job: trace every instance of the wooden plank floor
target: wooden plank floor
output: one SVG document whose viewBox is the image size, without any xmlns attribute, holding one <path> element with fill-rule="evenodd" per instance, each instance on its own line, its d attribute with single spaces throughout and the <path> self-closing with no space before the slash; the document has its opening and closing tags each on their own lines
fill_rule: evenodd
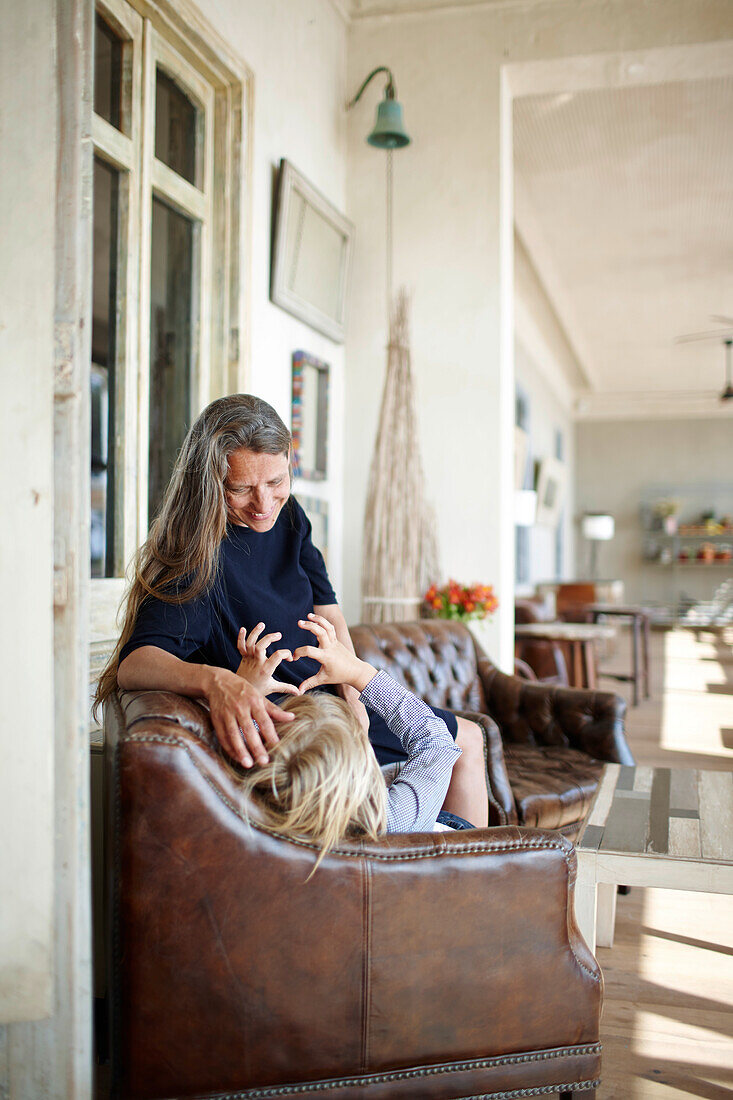
<svg viewBox="0 0 733 1100">
<path fill-rule="evenodd" d="M 630 895 L 618 897 L 615 945 L 612 949 L 597 949 L 606 982 L 602 1034 L 604 1047 L 603 1080 L 597 1100 L 669 1100 L 690 1097 L 720 1100 L 733 1098 L 733 897 L 635 888 Z M 638 764 L 733 771 L 733 631 L 717 634 L 678 630 L 652 634 L 652 699 L 628 710 L 627 735 Z M 602 666 L 620 671 L 628 668 L 628 640 L 622 637 Z M 610 679 L 600 684 L 619 690 Z M 619 688 L 629 698 L 628 686 Z"/>
</svg>

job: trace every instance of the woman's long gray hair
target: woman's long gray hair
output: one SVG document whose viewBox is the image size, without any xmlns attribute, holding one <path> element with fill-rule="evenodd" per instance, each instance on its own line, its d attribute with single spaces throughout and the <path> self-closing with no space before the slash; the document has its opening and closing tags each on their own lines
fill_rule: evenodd
<svg viewBox="0 0 733 1100">
<path fill-rule="evenodd" d="M 124 602 L 124 619 L 120 639 L 100 678 L 95 699 L 95 709 L 115 690 L 119 653 L 131 636 L 143 601 L 149 594 L 170 603 L 182 603 L 201 595 L 211 587 L 217 572 L 220 545 L 226 533 L 227 508 L 224 488 L 230 454 L 242 448 L 258 453 L 290 455 L 291 434 L 277 413 L 267 402 L 249 394 L 235 394 L 213 401 L 199 416 L 186 435 L 159 510 L 151 525 L 149 535 L 133 561 L 134 572 Z M 184 577 L 187 584 L 178 587 Z"/>
</svg>

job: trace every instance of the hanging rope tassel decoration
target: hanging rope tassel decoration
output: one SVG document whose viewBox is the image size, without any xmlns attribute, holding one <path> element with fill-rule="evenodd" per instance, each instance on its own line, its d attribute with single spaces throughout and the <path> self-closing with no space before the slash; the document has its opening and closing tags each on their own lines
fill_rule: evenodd
<svg viewBox="0 0 733 1100">
<path fill-rule="evenodd" d="M 387 366 L 376 443 L 371 465 L 365 516 L 365 536 L 362 586 L 363 596 L 362 621 L 374 623 L 418 619 L 424 591 L 439 575 L 435 522 L 425 499 L 425 482 L 419 446 L 409 343 L 408 298 L 405 289 L 397 294 L 391 316 Z"/>
</svg>

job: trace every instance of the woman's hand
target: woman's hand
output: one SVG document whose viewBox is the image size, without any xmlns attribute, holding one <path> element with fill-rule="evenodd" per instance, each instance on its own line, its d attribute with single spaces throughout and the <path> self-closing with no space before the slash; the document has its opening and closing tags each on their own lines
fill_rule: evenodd
<svg viewBox="0 0 733 1100">
<path fill-rule="evenodd" d="M 288 722 L 294 720 L 294 714 L 285 711 L 269 700 L 254 686 L 228 669 L 206 665 L 202 670 L 203 692 L 209 704 L 211 720 L 218 739 L 225 750 L 245 768 L 251 768 L 254 759 L 258 764 L 266 764 L 269 759 L 266 746 L 272 746 L 279 741 L 273 722 Z"/>
<path fill-rule="evenodd" d="M 176 692 L 195 699 L 204 699 L 209 703 L 211 721 L 218 739 L 224 749 L 245 767 L 252 767 L 253 759 L 265 764 L 268 758 L 265 745 L 274 745 L 278 738 L 273 722 L 291 722 L 295 715 L 276 706 L 259 691 L 228 668 L 187 662 L 155 646 L 144 646 L 135 650 L 121 662 L 118 672 L 118 684 L 126 690 L 164 690 Z"/>
<path fill-rule="evenodd" d="M 323 684 L 347 684 L 361 692 L 376 674 L 376 668 L 362 661 L 339 641 L 334 625 L 323 617 L 310 612 L 307 620 L 300 620 L 298 626 L 314 634 L 319 646 L 300 646 L 293 654 L 294 660 L 304 657 L 312 658 L 321 665 L 320 671 L 300 684 L 300 693 Z"/>
<path fill-rule="evenodd" d="M 300 690 L 294 685 L 275 680 L 272 676 L 283 660 L 290 662 L 294 659 L 289 649 L 280 649 L 268 656 L 266 651 L 271 644 L 283 637 L 279 631 L 260 637 L 266 625 L 260 621 L 253 629 L 248 636 L 244 627 L 239 632 L 237 647 L 242 659 L 236 673 L 266 695 L 276 692 L 298 695 Z"/>
</svg>

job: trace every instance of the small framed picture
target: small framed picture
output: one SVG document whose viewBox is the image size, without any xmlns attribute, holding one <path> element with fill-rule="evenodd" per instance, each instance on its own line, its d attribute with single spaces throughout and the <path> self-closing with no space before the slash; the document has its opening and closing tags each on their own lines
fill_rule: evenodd
<svg viewBox="0 0 733 1100">
<path fill-rule="evenodd" d="M 515 450 L 514 451 L 514 488 L 518 491 L 526 489 L 525 478 L 529 453 L 529 436 L 527 432 L 519 426 L 515 426 L 514 433 Z"/>
<path fill-rule="evenodd" d="M 559 521 L 564 500 L 566 485 L 566 466 L 556 458 L 547 458 L 539 461 L 536 475 L 537 507 L 536 524 L 547 526 L 556 526 Z"/>
<path fill-rule="evenodd" d="M 284 158 L 280 165 L 275 211 L 270 297 L 273 302 L 337 343 L 344 343 L 347 288 L 354 230 L 352 224 Z"/>
<path fill-rule="evenodd" d="M 327 476 L 327 453 L 329 398 L 329 365 L 301 350 L 293 353 L 292 380 L 292 407 L 291 426 L 294 454 L 294 467 L 297 475 L 310 480 L 324 480 Z"/>
<path fill-rule="evenodd" d="M 328 502 L 320 498 L 314 497 L 298 492 L 296 498 L 304 510 L 312 525 L 312 541 L 314 545 L 322 554 L 326 565 L 328 568 Z"/>
</svg>

